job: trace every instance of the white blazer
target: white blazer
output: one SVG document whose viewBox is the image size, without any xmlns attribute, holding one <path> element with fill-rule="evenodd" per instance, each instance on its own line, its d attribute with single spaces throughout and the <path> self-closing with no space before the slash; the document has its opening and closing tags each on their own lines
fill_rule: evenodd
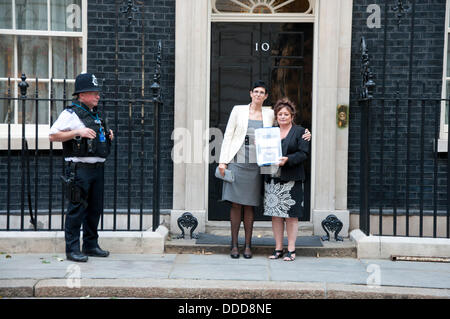
<svg viewBox="0 0 450 319">
<path fill-rule="evenodd" d="M 244 142 L 248 127 L 250 104 L 246 105 L 238 105 L 234 106 L 227 124 L 221 149 L 219 163 L 223 163 L 227 164 L 230 163 L 239 150 L 241 146 Z M 262 107 L 263 127 L 272 127 L 274 122 L 274 113 L 272 109 L 267 107 Z"/>
</svg>

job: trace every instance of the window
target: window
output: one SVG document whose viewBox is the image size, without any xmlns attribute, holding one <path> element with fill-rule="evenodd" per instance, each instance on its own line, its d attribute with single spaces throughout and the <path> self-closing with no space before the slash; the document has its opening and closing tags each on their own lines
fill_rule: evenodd
<svg viewBox="0 0 450 319">
<path fill-rule="evenodd" d="M 445 27 L 445 35 L 444 58 L 443 82 L 442 89 L 442 99 L 450 99 L 450 0 L 447 0 L 447 7 Z M 449 106 L 449 102 L 443 101 L 441 111 L 440 139 L 438 146 L 438 151 L 443 152 L 447 152 L 448 126 L 449 126 L 448 119 Z"/>
<path fill-rule="evenodd" d="M 38 98 L 48 99 L 53 89 L 55 98 L 63 98 L 63 83 L 66 78 L 66 93 L 69 98 L 73 90 L 75 76 L 86 69 L 86 55 L 85 50 L 87 38 L 86 21 L 87 0 L 0 0 L 0 97 L 9 95 L 16 98 L 20 95 L 18 87 L 23 72 L 26 76 L 29 87 L 27 92 L 28 98 L 35 98 L 37 85 Z M 39 101 L 38 107 L 34 101 L 27 101 L 25 115 L 25 124 L 38 124 L 40 129 L 39 135 L 48 137 L 48 129 L 50 124 L 50 110 L 54 117 L 63 109 L 63 102 L 56 103 L 54 109 L 50 109 L 50 101 Z M 10 103 L 3 98 L 0 102 L 0 139 L 7 137 L 5 127 L 7 123 L 13 124 L 12 135 L 16 132 L 15 126 L 22 125 L 22 107 L 17 100 Z"/>
<path fill-rule="evenodd" d="M 239 13 L 262 14 L 291 13 L 310 13 L 313 11 L 314 1 L 310 0 L 211 0 L 212 7 L 212 11 L 214 14 L 229 13 Z"/>
</svg>

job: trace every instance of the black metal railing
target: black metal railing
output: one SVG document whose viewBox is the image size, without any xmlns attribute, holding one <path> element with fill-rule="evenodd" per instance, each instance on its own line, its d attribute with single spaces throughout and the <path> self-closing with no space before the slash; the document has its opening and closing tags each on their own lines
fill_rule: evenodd
<svg viewBox="0 0 450 319">
<path fill-rule="evenodd" d="M 359 109 L 361 117 L 360 134 L 360 229 L 367 234 L 427 237 L 450 237 L 450 158 L 447 153 L 450 148 L 450 139 L 446 138 L 441 153 L 438 145 L 441 132 L 441 110 L 449 105 L 450 99 L 435 98 L 441 94 L 434 88 L 427 87 L 426 83 L 422 84 L 422 92 L 415 92 L 412 98 L 411 78 L 404 83 L 396 82 L 396 91 L 394 96 L 374 96 L 375 83 L 365 39 L 361 38 L 361 70 L 362 82 L 359 100 Z M 401 96 L 400 91 L 401 84 L 408 88 L 407 96 Z M 450 112 L 446 113 L 446 122 L 450 124 Z M 376 225 L 371 225 L 371 220 L 375 219 Z M 430 226 L 427 231 L 425 226 Z"/>
<path fill-rule="evenodd" d="M 61 108 L 71 103 L 67 93 L 67 82 L 63 82 L 63 98 L 56 98 L 53 88 L 49 96 L 43 97 L 39 95 L 39 79 L 36 79 L 36 91 L 29 95 L 25 73 L 19 83 L 20 93 L 17 98 L 12 96 L 11 80 L 8 81 L 8 87 L 6 96 L 0 96 L 0 100 L 7 109 L 7 135 L 0 138 L 7 140 L 7 148 L 0 151 L 0 166 L 7 167 L 0 192 L 0 231 L 25 230 L 64 230 L 65 199 L 59 177 L 64 174 L 65 163 L 61 150 L 55 149 L 55 143 L 48 141 L 48 148 L 39 144 L 40 125 L 37 117 L 42 108 L 49 108 L 50 116 L 50 126 L 56 119 L 54 115 L 57 104 Z M 150 97 L 146 96 L 143 88 L 137 97 L 132 93 L 132 81 L 129 82 L 128 98 L 110 98 L 102 95 L 98 106 L 101 113 L 107 115 L 115 135 L 112 154 L 107 160 L 105 166 L 105 211 L 101 218 L 99 229 L 104 230 L 145 230 L 144 216 L 152 216 L 151 229 L 156 230 L 160 223 L 160 110 L 163 103 L 161 96 L 161 40 L 158 44 L 158 55 Z M 20 127 L 21 148 L 13 147 L 13 126 Z M 34 124 L 28 124 L 26 118 L 27 111 L 31 105 L 35 108 Z M 22 114 L 19 123 L 14 123 L 12 117 L 13 109 Z M 31 139 L 28 134 L 30 128 L 35 131 Z M 123 222 L 118 221 L 121 216 L 126 216 Z M 30 148 L 30 139 L 34 140 L 34 144 Z M 25 222 L 29 215 L 30 223 Z M 50 88 L 54 82 L 50 79 Z M 127 114 L 127 119 L 123 118 L 123 114 Z M 153 165 L 147 165 L 152 159 Z M 55 221 L 55 215 L 60 219 Z M 106 215 L 110 220 L 105 220 Z M 139 127 L 134 123 L 140 123 Z"/>
</svg>

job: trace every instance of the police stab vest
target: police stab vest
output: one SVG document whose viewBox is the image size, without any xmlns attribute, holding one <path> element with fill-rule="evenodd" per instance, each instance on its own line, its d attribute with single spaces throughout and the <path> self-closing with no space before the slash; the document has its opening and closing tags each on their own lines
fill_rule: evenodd
<svg viewBox="0 0 450 319">
<path fill-rule="evenodd" d="M 86 127 L 96 131 L 96 137 L 93 139 L 83 138 L 79 136 L 63 143 L 63 157 L 98 157 L 105 158 L 110 154 L 111 142 L 106 121 L 100 118 L 97 112 L 91 112 L 87 106 L 78 101 L 77 101 L 67 108 L 67 111 L 75 113 Z"/>
</svg>

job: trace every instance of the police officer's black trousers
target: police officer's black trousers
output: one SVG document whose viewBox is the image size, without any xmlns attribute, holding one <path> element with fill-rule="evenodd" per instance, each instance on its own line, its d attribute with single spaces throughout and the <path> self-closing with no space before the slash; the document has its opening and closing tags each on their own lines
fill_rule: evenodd
<svg viewBox="0 0 450 319">
<path fill-rule="evenodd" d="M 99 167 L 76 167 L 75 183 L 81 188 L 83 194 L 82 196 L 87 204 L 87 208 L 84 203 L 74 203 L 69 201 L 65 222 L 65 230 L 66 252 L 80 252 L 80 227 L 83 226 L 83 249 L 90 249 L 98 247 L 98 234 L 97 229 L 101 215 L 103 211 L 104 181 L 104 166 Z M 73 170 L 75 167 L 68 167 L 67 170 Z"/>
</svg>

